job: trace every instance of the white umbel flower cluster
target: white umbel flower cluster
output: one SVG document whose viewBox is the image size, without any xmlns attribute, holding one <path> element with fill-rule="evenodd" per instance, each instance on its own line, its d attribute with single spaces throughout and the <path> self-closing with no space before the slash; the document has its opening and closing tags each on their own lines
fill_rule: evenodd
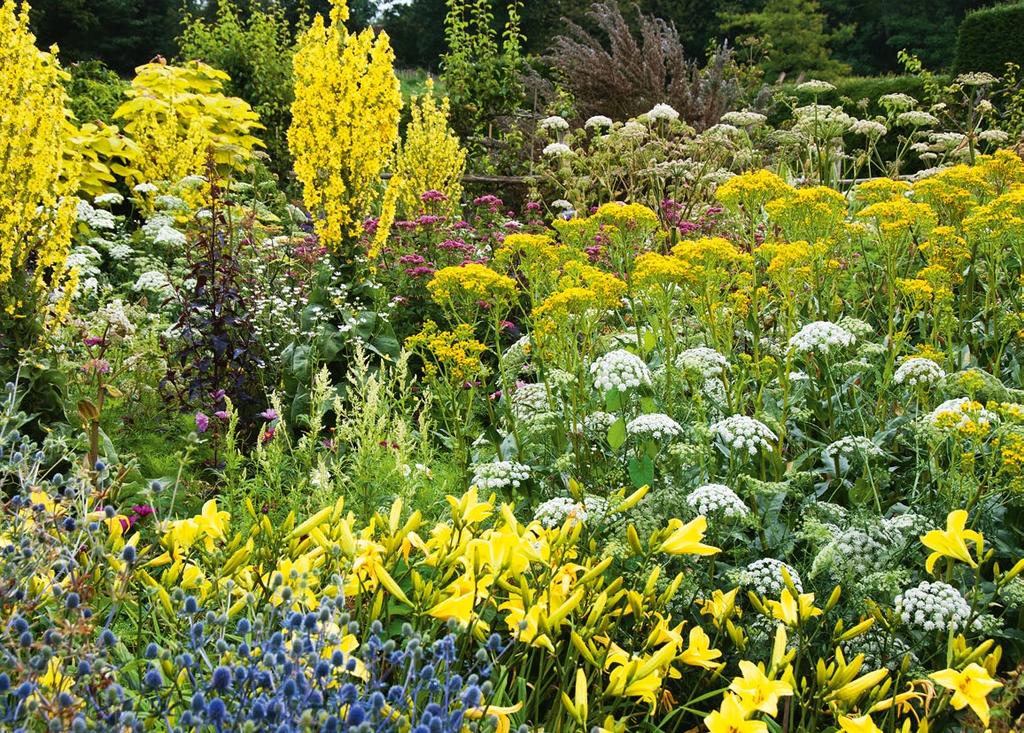
<svg viewBox="0 0 1024 733">
<path fill-rule="evenodd" d="M 717 377 L 729 369 L 730 363 L 721 353 L 708 347 L 701 346 L 684 350 L 677 357 L 675 363 L 676 368 L 682 371 L 691 371 L 698 374 L 705 379 Z"/>
<path fill-rule="evenodd" d="M 740 497 L 727 486 L 721 484 L 714 483 L 700 486 L 685 497 L 685 503 L 698 514 L 703 515 L 717 514 L 729 518 L 736 518 L 743 517 L 749 514 L 749 510 Z"/>
<path fill-rule="evenodd" d="M 813 79 L 796 85 L 796 90 L 801 93 L 814 94 L 821 94 L 833 91 L 837 88 L 829 82 Z"/>
<path fill-rule="evenodd" d="M 884 457 L 884 452 L 875 443 L 865 436 L 846 436 L 826 446 L 821 452 L 822 462 L 828 467 L 837 469 L 840 473 L 846 470 L 851 463 L 859 465 L 869 460 Z"/>
<path fill-rule="evenodd" d="M 588 118 L 583 126 L 588 129 L 604 129 L 611 128 L 614 124 L 612 119 L 603 115 L 596 115 Z"/>
<path fill-rule="evenodd" d="M 586 510 L 582 504 L 570 497 L 555 497 L 540 504 L 535 511 L 534 520 L 539 521 L 545 528 L 550 529 L 562 526 L 571 516 L 574 522 L 585 522 L 588 517 Z"/>
<path fill-rule="evenodd" d="M 651 372 L 645 362 L 637 356 L 625 350 L 619 349 L 605 354 L 590 365 L 590 372 L 593 377 L 595 388 L 603 393 L 613 389 L 623 392 L 643 386 L 650 386 L 652 382 Z"/>
<path fill-rule="evenodd" d="M 531 384 L 524 384 L 516 388 L 512 395 L 511 406 L 511 412 L 516 420 L 528 420 L 538 415 L 551 412 L 547 386 L 543 383 L 535 383 Z"/>
<path fill-rule="evenodd" d="M 944 429 L 960 429 L 972 421 L 983 427 L 989 427 L 997 421 L 996 414 L 984 408 L 981 404 L 966 397 L 949 399 L 942 403 L 929 414 L 927 419 L 933 426 Z"/>
<path fill-rule="evenodd" d="M 146 271 L 139 275 L 133 287 L 134 291 L 148 291 L 162 293 L 170 290 L 172 286 L 166 276 L 162 273 L 158 271 Z"/>
<path fill-rule="evenodd" d="M 96 205 L 100 206 L 119 205 L 123 203 L 124 199 L 123 194 L 113 192 L 96 195 L 93 200 Z"/>
<path fill-rule="evenodd" d="M 667 415 L 659 413 L 652 413 L 638 416 L 629 422 L 626 427 L 627 433 L 630 437 L 640 440 L 652 440 L 660 442 L 669 442 L 681 436 L 684 429 L 673 419 Z"/>
<path fill-rule="evenodd" d="M 922 357 L 912 357 L 903 362 L 894 374 L 894 383 L 899 384 L 905 384 L 910 387 L 931 385 L 942 379 L 945 375 L 945 371 L 933 360 Z"/>
<path fill-rule="evenodd" d="M 856 341 L 854 334 L 837 324 L 827 321 L 816 321 L 806 325 L 789 340 L 789 347 L 800 353 L 810 353 L 827 354 L 837 348 L 846 348 L 852 346 Z"/>
<path fill-rule="evenodd" d="M 583 417 L 583 430 L 585 435 L 591 440 L 600 439 L 604 439 L 613 423 L 617 420 L 616 416 L 610 413 L 602 411 L 596 411 L 591 414 Z"/>
<path fill-rule="evenodd" d="M 829 567 L 834 575 L 839 578 L 850 577 L 859 578 L 877 570 L 887 557 L 886 548 L 876 539 L 861 529 L 851 528 L 842 531 L 830 542 L 822 550 L 815 559 L 814 564 L 816 570 L 823 565 Z"/>
<path fill-rule="evenodd" d="M 538 124 L 538 128 L 543 130 L 564 131 L 569 129 L 569 123 L 562 117 L 557 115 L 553 115 L 540 120 Z"/>
<path fill-rule="evenodd" d="M 647 113 L 647 117 L 651 120 L 660 120 L 673 121 L 679 118 L 679 114 L 674 108 L 667 104 L 663 103 L 658 103 Z"/>
<path fill-rule="evenodd" d="M 475 466 L 472 482 L 481 491 L 516 489 L 529 479 L 531 469 L 527 465 L 512 461 L 496 461 Z"/>
<path fill-rule="evenodd" d="M 804 592 L 801 580 L 795 569 L 783 562 L 773 558 L 762 558 L 747 565 L 741 574 L 741 585 L 752 590 L 762 597 L 775 599 L 780 597 L 782 591 L 786 586 L 781 572 L 784 567 L 798 592 Z"/>
<path fill-rule="evenodd" d="M 112 213 L 106 210 L 94 208 L 89 202 L 80 199 L 77 204 L 77 210 L 76 212 L 77 220 L 84 223 L 92 229 L 97 230 L 111 230 L 115 228 L 116 222 Z"/>
<path fill-rule="evenodd" d="M 594 496 L 587 496 L 580 502 L 570 497 L 556 497 L 540 504 L 535 511 L 534 519 L 549 529 L 562 526 L 571 517 L 573 524 L 580 522 L 586 522 L 591 519 L 596 520 L 608 519 L 609 505 L 605 498 Z"/>
<path fill-rule="evenodd" d="M 567 144 L 555 142 L 556 143 L 551 143 L 544 147 L 542 152 L 545 156 L 556 157 L 560 157 L 573 154 L 571 149 Z"/>
<path fill-rule="evenodd" d="M 964 629 L 971 614 L 971 608 L 959 591 L 946 583 L 925 581 L 913 588 L 909 588 L 896 597 L 894 605 L 896 612 L 907 626 L 926 632 L 941 630 L 948 631 L 956 631 Z"/>
<path fill-rule="evenodd" d="M 734 415 L 711 424 L 710 429 L 719 441 L 729 450 L 748 454 L 752 456 L 757 454 L 760 449 L 769 449 L 778 438 L 769 427 L 757 419 L 742 415 Z"/>
<path fill-rule="evenodd" d="M 731 111 L 722 115 L 721 122 L 741 128 L 756 127 L 763 125 L 767 120 L 766 116 L 757 112 L 747 111 Z"/>
</svg>

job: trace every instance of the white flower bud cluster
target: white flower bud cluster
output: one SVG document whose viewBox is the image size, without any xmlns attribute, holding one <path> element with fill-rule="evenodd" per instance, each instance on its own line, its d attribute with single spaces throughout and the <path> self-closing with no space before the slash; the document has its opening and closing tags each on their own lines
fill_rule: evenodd
<svg viewBox="0 0 1024 733">
<path fill-rule="evenodd" d="M 554 115 L 544 118 L 538 122 L 538 128 L 542 130 L 565 131 L 569 129 L 569 123 L 561 116 Z"/>
<path fill-rule="evenodd" d="M 850 469 L 851 465 L 860 466 L 871 460 L 883 457 L 885 452 L 865 436 L 845 436 L 823 448 L 820 455 L 826 470 L 836 475 L 842 475 Z"/>
<path fill-rule="evenodd" d="M 652 440 L 660 442 L 669 442 L 683 434 L 683 428 L 673 419 L 667 415 L 658 413 L 639 415 L 626 425 L 627 434 L 631 437 L 638 440 Z"/>
<path fill-rule="evenodd" d="M 530 466 L 512 461 L 497 461 L 475 465 L 472 484 L 482 491 L 517 489 L 530 478 Z"/>
<path fill-rule="evenodd" d="M 964 629 L 971 614 L 971 608 L 960 592 L 948 584 L 941 582 L 924 581 L 914 588 L 910 588 L 896 597 L 894 605 L 896 612 L 907 626 L 927 632 L 942 630 L 947 631 L 956 631 Z"/>
<path fill-rule="evenodd" d="M 733 415 L 716 422 L 710 426 L 710 430 L 725 448 L 732 451 L 755 455 L 762 449 L 771 449 L 772 445 L 778 438 L 769 427 L 757 419 L 742 415 Z"/>
<path fill-rule="evenodd" d="M 885 125 L 876 120 L 856 120 L 851 128 L 851 132 L 863 135 L 868 138 L 872 138 L 884 136 L 888 131 Z"/>
<path fill-rule="evenodd" d="M 683 371 L 696 373 L 705 379 L 717 377 L 729 369 L 730 365 L 727 359 L 716 350 L 702 346 L 684 350 L 677 357 L 675 361 L 676 368 Z"/>
<path fill-rule="evenodd" d="M 749 509 L 735 492 L 726 485 L 713 483 L 700 486 L 685 497 L 685 503 L 700 515 L 710 515 L 717 514 L 729 518 L 737 518 L 749 515 Z"/>
<path fill-rule="evenodd" d="M 560 157 L 573 154 L 571 149 L 567 144 L 555 142 L 549 144 L 543 148 L 543 153 L 545 156 L 556 157 Z"/>
<path fill-rule="evenodd" d="M 670 105 L 664 103 L 660 103 L 655 105 L 647 114 L 648 119 L 653 120 L 660 120 L 673 121 L 679 118 L 679 113 Z"/>
<path fill-rule="evenodd" d="M 860 529 L 850 528 L 840 532 L 820 552 L 813 563 L 816 572 L 827 566 L 836 578 L 860 578 L 877 569 L 886 560 L 888 553 L 886 549 L 879 541 Z"/>
<path fill-rule="evenodd" d="M 540 522 L 545 528 L 549 529 L 562 526 L 570 517 L 576 522 L 585 522 L 588 517 L 587 511 L 581 504 L 571 497 L 555 497 L 540 504 L 535 511 L 534 520 Z"/>
<path fill-rule="evenodd" d="M 603 440 L 606 436 L 608 431 L 617 418 L 615 415 L 602 411 L 595 411 L 595 412 L 583 418 L 583 427 L 584 435 L 592 440 Z"/>
<path fill-rule="evenodd" d="M 531 384 L 524 384 L 516 388 L 512 395 L 511 410 L 515 419 L 520 421 L 527 420 L 552 411 L 547 386 L 543 383 L 533 383 Z"/>
<path fill-rule="evenodd" d="M 813 79 L 801 83 L 796 86 L 796 90 L 801 93 L 814 94 L 821 94 L 833 91 L 837 88 L 829 82 Z"/>
<path fill-rule="evenodd" d="M 795 569 L 783 562 L 773 558 L 762 558 L 747 565 L 741 575 L 741 585 L 752 590 L 762 597 L 774 599 L 778 599 L 786 586 L 782 573 L 782 568 L 785 568 L 798 592 L 804 592 L 801 580 Z"/>
<path fill-rule="evenodd" d="M 918 537 L 933 528 L 926 517 L 912 512 L 906 512 L 882 520 L 881 530 L 894 541 L 906 542 L 910 540 L 916 541 Z"/>
<path fill-rule="evenodd" d="M 911 665 L 917 662 L 917 658 L 907 643 L 897 636 L 872 628 L 866 632 L 850 640 L 843 645 L 847 658 L 851 659 L 861 654 L 865 655 L 861 671 L 865 672 L 886 668 L 893 672 L 901 667 L 905 659 L 909 656 Z"/>
<path fill-rule="evenodd" d="M 111 230 L 115 228 L 116 222 L 114 215 L 110 212 L 102 209 L 96 209 L 89 202 L 80 199 L 77 204 L 76 216 L 78 221 L 82 222 L 92 229 L 97 230 Z"/>
<path fill-rule="evenodd" d="M 920 385 L 933 385 L 945 376 L 945 371 L 933 360 L 922 357 L 912 357 L 903 362 L 894 373 L 894 382 L 912 387 Z"/>
<path fill-rule="evenodd" d="M 838 325 L 853 334 L 857 340 L 863 339 L 873 334 L 875 331 L 874 327 L 861 319 L 850 316 L 845 316 L 836 321 Z"/>
<path fill-rule="evenodd" d="M 603 115 L 596 115 L 588 118 L 583 126 L 588 129 L 602 129 L 611 128 L 614 124 L 612 119 Z"/>
<path fill-rule="evenodd" d="M 767 120 L 766 116 L 757 112 L 747 111 L 731 111 L 722 115 L 721 122 L 741 128 L 754 127 L 758 127 L 764 124 Z"/>
<path fill-rule="evenodd" d="M 613 389 L 623 392 L 643 386 L 650 386 L 652 382 L 651 372 L 645 362 L 637 356 L 625 350 L 619 349 L 605 354 L 590 365 L 590 372 L 593 377 L 595 389 L 603 393 Z"/>
<path fill-rule="evenodd" d="M 856 341 L 856 336 L 848 330 L 837 324 L 826 321 L 816 321 L 806 325 L 789 340 L 789 347 L 800 353 L 810 353 L 827 354 L 835 349 L 851 347 Z"/>
</svg>

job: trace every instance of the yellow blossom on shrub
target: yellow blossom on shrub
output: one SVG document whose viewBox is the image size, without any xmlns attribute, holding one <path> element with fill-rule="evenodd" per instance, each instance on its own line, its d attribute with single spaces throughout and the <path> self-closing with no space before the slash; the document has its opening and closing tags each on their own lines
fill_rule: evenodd
<svg viewBox="0 0 1024 733">
<path fill-rule="evenodd" d="M 0 188 L 0 333 L 23 346 L 31 346 L 44 322 L 61 318 L 69 305 L 74 276 L 65 269 L 74 221 L 80 165 L 70 143 L 74 130 L 67 119 L 62 82 L 65 76 L 54 55 L 39 50 L 29 29 L 28 5 L 18 10 L 13 0 L 5 0 L 0 6 L 0 93 L 5 101 L 0 114 L 0 160 L 4 161 Z M 50 294 L 63 287 L 67 297 L 51 303 Z"/>
<path fill-rule="evenodd" d="M 357 34 L 349 34 L 343 25 L 349 16 L 346 0 L 334 0 L 329 28 L 318 14 L 309 29 L 300 36 L 294 60 L 295 98 L 292 107 L 293 120 L 288 132 L 289 148 L 295 159 L 295 174 L 303 188 L 304 203 L 314 218 L 315 229 L 323 244 L 334 252 L 360 235 L 364 219 L 370 215 L 381 193 L 380 174 L 391 159 L 398 137 L 398 120 L 402 102 L 398 82 L 393 69 L 393 52 L 386 34 L 367 29 Z"/>
<path fill-rule="evenodd" d="M 744 266 L 750 262 L 750 255 L 742 252 L 731 242 L 721 237 L 712 237 L 695 240 L 685 240 L 674 246 L 672 250 L 673 254 L 694 265 L 701 265 L 707 270 L 724 270 L 734 265 Z"/>
<path fill-rule="evenodd" d="M 442 192 L 447 200 L 435 203 L 430 207 L 431 212 L 451 215 L 458 211 L 462 193 L 462 178 L 465 171 L 466 153 L 449 123 L 449 99 L 443 96 L 439 104 L 433 92 L 433 80 L 428 78 L 426 92 L 411 103 L 411 119 L 405 131 L 405 139 L 399 145 L 395 167 L 396 178 L 388 186 L 397 188 L 396 196 L 399 210 L 404 217 L 411 217 L 425 211 L 421 196 L 428 191 Z"/>
</svg>

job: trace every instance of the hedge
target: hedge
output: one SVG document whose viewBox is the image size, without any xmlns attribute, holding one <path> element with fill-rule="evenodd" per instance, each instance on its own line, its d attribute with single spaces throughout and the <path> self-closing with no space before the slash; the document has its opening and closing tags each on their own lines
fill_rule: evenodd
<svg viewBox="0 0 1024 733">
<path fill-rule="evenodd" d="M 985 71 L 1001 76 L 1005 71 L 1005 63 L 1012 62 L 1024 67 L 1024 3 L 1015 3 L 978 10 L 967 15 L 960 26 L 954 67 L 957 73 L 973 71 Z"/>
</svg>

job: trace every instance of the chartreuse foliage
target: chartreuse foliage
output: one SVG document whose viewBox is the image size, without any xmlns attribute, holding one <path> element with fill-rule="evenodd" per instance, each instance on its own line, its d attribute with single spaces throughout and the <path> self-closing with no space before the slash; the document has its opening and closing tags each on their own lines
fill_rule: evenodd
<svg viewBox="0 0 1024 733">
<path fill-rule="evenodd" d="M 141 150 L 134 170 L 127 171 L 126 181 L 131 185 L 142 182 L 176 182 L 187 176 L 202 173 L 210 160 L 225 171 L 239 169 L 251 159 L 256 148 L 262 145 L 256 134 L 262 127 L 257 115 L 245 101 L 223 94 L 223 85 L 229 78 L 225 73 L 198 61 L 188 62 L 181 66 L 173 66 L 161 61 L 140 66 L 126 94 L 130 98 L 115 111 L 114 118 L 123 122 L 124 130 Z"/>
<path fill-rule="evenodd" d="M 402 103 L 398 81 L 393 69 L 393 54 L 386 34 L 376 35 L 371 28 L 352 35 L 344 28 L 350 14 L 345 0 L 334 0 L 328 24 L 318 14 L 309 29 L 300 36 L 294 60 L 295 98 L 292 107 L 292 123 L 288 133 L 289 147 L 295 160 L 295 174 L 302 186 L 305 205 L 313 217 L 316 232 L 324 246 L 336 253 L 346 252 L 363 229 L 363 221 L 372 214 L 383 190 L 379 176 L 392 158 L 398 138 L 398 122 Z"/>
<path fill-rule="evenodd" d="M 65 268 L 75 214 L 74 194 L 78 186 L 79 164 L 71 143 L 73 128 L 69 121 L 62 82 L 66 77 L 53 54 L 39 50 L 29 29 L 27 6 L 18 7 L 13 0 L 5 0 L 0 7 L 0 92 L 5 102 L 0 111 L 0 156 L 3 172 L 0 182 L 0 356 L 12 347 L 32 346 L 44 323 L 59 320 L 66 312 L 75 283 L 75 273 Z M 65 294 L 51 299 L 51 293 L 61 289 Z"/>
</svg>

